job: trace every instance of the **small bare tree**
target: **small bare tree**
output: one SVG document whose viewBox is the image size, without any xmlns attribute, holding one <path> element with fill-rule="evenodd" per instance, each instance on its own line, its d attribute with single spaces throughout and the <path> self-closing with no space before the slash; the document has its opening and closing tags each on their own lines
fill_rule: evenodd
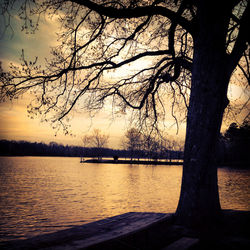
<svg viewBox="0 0 250 250">
<path fill-rule="evenodd" d="M 83 157 L 82 156 L 81 161 L 83 161 L 83 158 L 85 156 L 86 152 L 85 153 L 86 149 L 86 146 L 87 148 L 90 144 L 91 138 L 89 135 L 85 135 L 82 137 L 83 149 L 84 147 L 83 152 Z"/>
<path fill-rule="evenodd" d="M 130 152 L 130 156 L 131 160 L 136 157 L 136 151 L 141 150 L 142 140 L 142 133 L 141 135 L 140 131 L 135 128 L 132 128 L 128 130 L 127 131 L 125 134 L 124 143 L 125 149 L 129 151 Z"/>
<path fill-rule="evenodd" d="M 160 147 L 159 141 L 154 137 L 151 135 L 144 135 L 143 140 L 143 149 L 145 150 L 148 160 L 151 159 L 157 160 L 158 158 Z"/>
<path fill-rule="evenodd" d="M 102 134 L 100 130 L 98 129 L 94 129 L 94 130 L 91 137 L 92 141 L 91 139 L 91 144 L 95 147 L 99 148 L 103 148 L 103 147 L 107 146 L 108 142 L 109 136 L 105 134 Z"/>
<path fill-rule="evenodd" d="M 98 129 L 94 129 L 94 130 L 91 135 L 85 135 L 82 140 L 83 140 L 83 144 L 84 142 L 86 146 L 87 145 L 93 148 L 96 148 L 96 153 L 99 161 L 100 160 L 102 159 L 102 152 L 103 148 L 107 146 L 108 145 L 109 135 L 104 134 Z"/>
</svg>

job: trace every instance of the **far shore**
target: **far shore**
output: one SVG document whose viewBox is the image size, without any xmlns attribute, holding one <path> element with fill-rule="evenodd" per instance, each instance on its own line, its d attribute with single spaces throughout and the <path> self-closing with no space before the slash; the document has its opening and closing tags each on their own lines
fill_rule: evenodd
<svg viewBox="0 0 250 250">
<path fill-rule="evenodd" d="M 81 160 L 81 163 L 100 163 L 117 164 L 135 164 L 152 165 L 183 165 L 183 161 L 175 161 L 177 160 L 171 161 L 166 161 L 158 160 L 160 161 L 152 160 L 121 160 L 103 159 L 90 159 L 86 160 Z"/>
</svg>

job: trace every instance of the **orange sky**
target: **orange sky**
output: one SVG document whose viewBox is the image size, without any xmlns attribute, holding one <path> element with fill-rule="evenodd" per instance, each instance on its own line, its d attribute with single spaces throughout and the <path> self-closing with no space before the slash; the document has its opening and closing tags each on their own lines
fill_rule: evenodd
<svg viewBox="0 0 250 250">
<path fill-rule="evenodd" d="M 121 143 L 121 139 L 129 125 L 129 122 L 123 117 L 116 118 L 115 120 L 108 118 L 110 113 L 107 109 L 100 112 L 92 121 L 87 114 L 82 111 L 74 114 L 74 118 L 71 120 L 72 130 L 75 137 L 65 136 L 61 133 L 55 137 L 54 132 L 50 125 L 48 124 L 41 123 L 39 119 L 35 119 L 33 120 L 27 117 L 26 107 L 29 103 L 30 99 L 29 95 L 25 95 L 24 97 L 11 103 L 0 103 L 0 139 L 38 141 L 48 142 L 53 141 L 60 143 L 74 145 L 81 145 L 81 138 L 85 133 L 89 133 L 95 128 L 101 129 L 104 133 L 109 134 L 110 138 L 108 146 L 114 148 L 120 148 Z M 22 49 L 28 52 L 31 60 L 33 57 L 38 56 L 41 64 L 43 61 L 45 56 L 49 56 L 49 48 L 56 43 L 55 31 L 57 30 L 58 26 L 55 21 L 48 19 L 42 19 L 39 27 L 39 31 L 34 35 L 26 35 L 25 32 L 21 32 L 18 18 L 16 17 L 12 21 L 12 26 L 15 32 L 12 35 L 11 30 L 7 30 L 4 37 L 0 41 L 0 59 L 2 62 L 5 69 L 10 62 L 18 62 Z M 241 98 L 245 98 L 240 88 L 236 86 L 230 86 L 230 93 Z M 185 133 L 185 124 L 181 126 L 180 131 L 177 137 L 183 140 Z M 176 138 L 176 128 L 174 127 L 167 132 L 169 134 Z M 169 119 L 169 124 L 173 124 L 173 119 Z"/>
<path fill-rule="evenodd" d="M 64 136 L 63 133 L 59 133 L 55 138 L 54 134 L 56 134 L 49 124 L 41 123 L 39 119 L 33 119 L 28 118 L 26 108 L 30 101 L 29 95 L 27 93 L 24 97 L 14 101 L 13 102 L 1 103 L 0 110 L 0 139 L 37 141 L 42 141 L 47 143 L 53 141 L 64 144 L 81 145 L 81 137 L 86 133 L 90 133 L 93 129 L 98 128 L 110 136 L 108 147 L 121 148 L 121 138 L 125 133 L 129 126 L 129 122 L 126 117 L 110 118 L 110 113 L 107 108 L 103 110 L 92 119 L 83 111 L 76 113 L 71 121 L 72 129 L 74 136 Z M 13 34 L 8 29 L 5 35 L 0 41 L 1 55 L 1 60 L 5 69 L 11 61 L 18 63 L 22 48 L 31 59 L 31 60 L 37 55 L 41 64 L 44 57 L 49 56 L 49 50 L 56 42 L 55 32 L 58 27 L 55 21 L 48 19 L 44 20 L 40 23 L 39 30 L 35 35 L 27 35 L 23 32 L 20 31 L 20 27 L 18 17 L 15 17 L 12 24 L 15 31 Z M 184 134 L 184 128 L 178 136 L 183 138 Z M 173 128 L 172 134 L 176 134 L 176 129 Z"/>
<path fill-rule="evenodd" d="M 124 117 L 116 117 L 110 118 L 110 111 L 106 109 L 101 110 L 92 120 L 87 113 L 83 112 L 75 113 L 73 118 L 70 122 L 74 136 L 66 136 L 61 133 L 55 136 L 55 132 L 48 123 L 41 123 L 40 119 L 30 119 L 27 115 L 26 107 L 29 102 L 29 98 L 23 98 L 14 101 L 13 103 L 1 103 L 0 110 L 0 139 L 19 140 L 35 141 L 49 143 L 47 142 L 53 141 L 60 143 L 72 145 L 81 145 L 81 137 L 85 134 L 90 134 L 93 129 L 97 128 L 101 130 L 110 137 L 108 146 L 112 148 L 121 148 L 121 138 L 125 133 L 129 126 L 129 121 Z M 184 138 L 184 128 L 178 133 L 178 138 Z M 175 137 L 177 128 L 173 127 L 171 133 Z"/>
</svg>

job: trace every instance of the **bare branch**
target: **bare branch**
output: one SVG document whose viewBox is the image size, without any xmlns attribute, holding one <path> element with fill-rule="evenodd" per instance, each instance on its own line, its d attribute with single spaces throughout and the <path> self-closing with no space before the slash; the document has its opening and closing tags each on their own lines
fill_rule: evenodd
<svg viewBox="0 0 250 250">
<path fill-rule="evenodd" d="M 179 25 L 180 25 L 190 33 L 193 33 L 193 28 L 189 21 L 184 18 L 180 15 L 169 9 L 161 6 L 155 6 L 153 5 L 140 7 L 130 8 L 117 8 L 109 6 L 105 6 L 100 4 L 97 4 L 92 1 L 87 0 L 83 1 L 79 0 L 72 0 L 75 2 L 81 5 L 83 5 L 103 15 L 114 18 L 132 18 L 145 16 L 160 15 L 168 18 L 179 23 Z"/>
<path fill-rule="evenodd" d="M 250 8 L 249 3 L 246 8 L 240 21 L 240 24 L 239 33 L 233 49 L 232 52 L 229 57 L 230 60 L 229 67 L 230 72 L 232 72 L 234 68 L 235 68 L 239 61 L 242 56 L 242 55 L 247 48 L 247 43 L 250 44 L 250 38 L 248 30 L 248 24 L 247 20 L 249 20 L 250 18 Z"/>
</svg>

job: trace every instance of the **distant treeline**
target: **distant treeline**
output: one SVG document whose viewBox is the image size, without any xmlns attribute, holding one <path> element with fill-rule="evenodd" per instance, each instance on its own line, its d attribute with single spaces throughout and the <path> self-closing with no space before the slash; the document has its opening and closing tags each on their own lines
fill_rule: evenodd
<svg viewBox="0 0 250 250">
<path fill-rule="evenodd" d="M 100 158 L 105 157 L 132 158 L 130 159 L 143 158 L 156 160 L 159 159 L 183 159 L 183 152 L 165 149 L 161 151 L 151 152 L 144 150 L 121 150 L 106 148 L 85 147 L 64 145 L 51 142 L 49 144 L 23 141 L 16 141 L 0 140 L 0 156 L 55 156 L 78 157 L 96 157 Z M 240 127 L 235 123 L 231 124 L 225 133 L 220 136 L 215 156 L 218 166 L 229 166 L 250 168 L 250 127 L 249 122 L 244 122 Z"/>
<path fill-rule="evenodd" d="M 106 148 L 92 148 L 76 146 L 70 146 L 66 145 L 58 144 L 54 142 L 50 142 L 49 144 L 34 142 L 20 141 L 16 141 L 0 140 L 0 156 L 54 156 L 77 157 L 100 157 L 98 156 L 107 157 L 113 157 L 115 156 L 123 158 L 131 158 L 131 152 L 128 150 L 121 150 Z M 154 159 L 158 158 L 158 159 L 162 158 L 173 159 L 183 159 L 183 152 L 179 151 L 171 151 L 169 150 L 165 156 L 162 155 L 157 157 L 156 158 L 155 154 L 149 154 L 154 156 Z M 148 158 L 148 152 L 142 151 L 141 149 L 137 151 L 133 151 L 133 156 L 136 155 L 136 158 Z"/>
</svg>

